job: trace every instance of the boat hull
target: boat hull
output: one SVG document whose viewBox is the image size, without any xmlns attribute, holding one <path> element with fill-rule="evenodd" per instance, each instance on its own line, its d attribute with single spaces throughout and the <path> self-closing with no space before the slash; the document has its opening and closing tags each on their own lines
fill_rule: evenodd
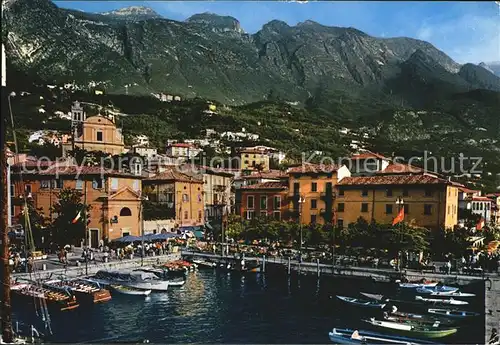
<svg viewBox="0 0 500 345">
<path fill-rule="evenodd" d="M 451 318 L 458 319 L 466 319 L 476 317 L 480 315 L 481 314 L 473 312 L 467 311 L 456 311 L 444 309 L 436 309 L 430 308 L 429 310 L 428 308 L 428 313 L 433 315 Z"/>
<path fill-rule="evenodd" d="M 111 285 L 111 288 L 115 291 L 121 294 L 127 295 L 142 296 L 148 296 L 151 292 L 151 290 L 141 290 L 135 289 L 125 288 L 122 286 L 115 285 Z"/>
<path fill-rule="evenodd" d="M 382 329 L 388 332 L 399 334 L 414 338 L 423 338 L 436 339 L 446 337 L 453 334 L 457 332 L 457 328 L 437 329 L 419 329 L 414 326 L 410 324 L 401 323 L 388 321 L 381 321 L 371 319 L 373 320 L 362 320 L 379 329 Z"/>
<path fill-rule="evenodd" d="M 116 285 L 121 285 L 132 288 L 142 290 L 150 290 L 154 292 L 164 292 L 168 290 L 169 282 L 167 281 L 163 281 L 159 280 L 155 283 L 143 282 L 136 282 L 117 280 L 111 280 L 95 278 L 89 278 L 88 280 L 92 282 L 96 282 L 105 286 Z"/>
<path fill-rule="evenodd" d="M 362 331 L 358 331 L 358 335 L 362 338 L 355 339 L 351 337 L 355 331 L 351 329 L 334 329 L 329 333 L 329 337 L 332 342 L 336 344 L 382 344 L 405 345 L 432 344 L 431 342 L 414 339 L 403 337 L 381 334 L 374 332 Z"/>
</svg>

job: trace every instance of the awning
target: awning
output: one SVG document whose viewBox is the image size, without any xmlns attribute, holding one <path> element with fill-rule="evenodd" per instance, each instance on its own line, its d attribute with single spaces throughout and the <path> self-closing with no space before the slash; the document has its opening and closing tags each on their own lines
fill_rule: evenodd
<svg viewBox="0 0 500 345">
<path fill-rule="evenodd" d="M 198 230 L 194 231 L 194 234 L 197 239 L 201 239 L 204 238 L 204 232 L 201 230 Z"/>
<path fill-rule="evenodd" d="M 131 243 L 137 241 L 141 241 L 141 237 L 133 236 L 129 235 L 116 239 L 112 240 L 112 242 L 125 243 Z"/>
</svg>

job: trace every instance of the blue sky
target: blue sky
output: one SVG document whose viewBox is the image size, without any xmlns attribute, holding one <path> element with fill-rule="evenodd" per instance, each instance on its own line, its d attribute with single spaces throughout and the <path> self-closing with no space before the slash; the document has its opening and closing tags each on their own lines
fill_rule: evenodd
<svg viewBox="0 0 500 345">
<path fill-rule="evenodd" d="M 291 25 L 310 19 L 322 24 L 331 26 L 354 27 L 374 36 L 385 37 L 405 36 L 422 39 L 430 42 L 460 63 L 470 62 L 477 63 L 484 61 L 500 61 L 500 2 L 428 2 L 424 1 L 404 2 L 329 2 L 323 1 L 302 3 L 281 1 L 277 2 L 265 1 L 258 2 L 244 1 L 164 1 L 54 1 L 59 6 L 93 12 L 102 12 L 129 6 L 148 6 L 164 17 L 181 21 L 196 13 L 208 12 L 232 16 L 239 20 L 243 29 L 250 33 L 256 32 L 266 23 L 274 19 L 282 20 Z"/>
</svg>

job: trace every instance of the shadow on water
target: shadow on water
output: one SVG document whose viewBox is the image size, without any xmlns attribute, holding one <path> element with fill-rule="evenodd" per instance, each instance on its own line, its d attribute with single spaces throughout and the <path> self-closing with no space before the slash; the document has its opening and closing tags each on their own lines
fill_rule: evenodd
<svg viewBox="0 0 500 345">
<path fill-rule="evenodd" d="M 52 342 L 141 342 L 145 339 L 155 343 L 329 343 L 328 332 L 334 327 L 370 329 L 361 319 L 369 318 L 372 312 L 366 309 L 356 309 L 336 299 L 335 295 L 360 297 L 359 292 L 383 293 L 390 296 L 398 295 L 398 289 L 393 285 L 377 283 L 368 280 L 324 277 L 298 275 L 274 274 L 238 274 L 207 270 L 190 274 L 183 288 L 171 288 L 167 293 L 153 294 L 149 297 L 114 295 L 112 300 L 104 304 L 82 306 L 74 311 L 50 313 L 53 333 Z M 448 343 L 476 343 L 482 341 L 484 325 L 481 317 L 459 330 L 456 336 L 444 339 Z M 32 310 L 17 310 L 18 315 L 25 323 L 37 319 Z M 484 301 L 484 292 L 478 287 L 471 287 L 466 290 L 478 294 L 477 300 Z M 484 310 L 484 305 L 479 302 L 471 304 L 466 310 Z"/>
</svg>

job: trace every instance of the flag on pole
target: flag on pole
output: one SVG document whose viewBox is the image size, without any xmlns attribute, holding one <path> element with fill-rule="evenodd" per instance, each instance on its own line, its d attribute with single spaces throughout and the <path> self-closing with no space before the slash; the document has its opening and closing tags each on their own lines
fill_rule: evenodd
<svg viewBox="0 0 500 345">
<path fill-rule="evenodd" d="M 485 223 L 484 218 L 481 217 L 476 224 L 476 230 L 482 230 L 483 226 L 484 228 Z"/>
<path fill-rule="evenodd" d="M 404 219 L 404 207 L 402 207 L 399 212 L 398 214 L 394 219 L 392 225 L 395 225 L 403 221 Z"/>
<path fill-rule="evenodd" d="M 82 211 L 81 209 L 72 221 L 72 225 L 73 224 L 77 223 L 80 218 L 81 218 L 82 214 L 83 209 Z"/>
</svg>

